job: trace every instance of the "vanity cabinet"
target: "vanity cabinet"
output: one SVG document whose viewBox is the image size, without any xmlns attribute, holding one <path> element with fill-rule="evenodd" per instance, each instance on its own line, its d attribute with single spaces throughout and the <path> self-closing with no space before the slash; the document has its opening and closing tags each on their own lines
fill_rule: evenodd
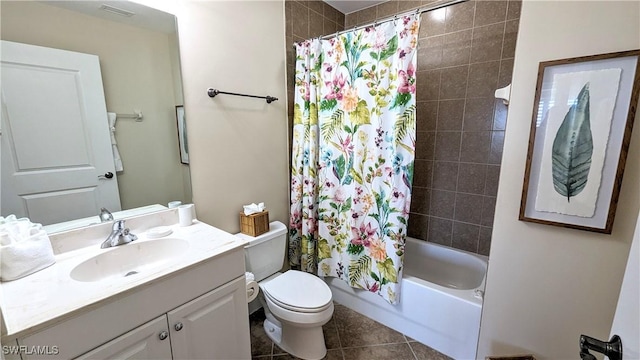
<svg viewBox="0 0 640 360">
<path fill-rule="evenodd" d="M 77 315 L 65 318 L 50 327 L 16 337 L 19 346 L 56 348 L 60 352 L 54 356 L 31 353 L 22 353 L 22 360 L 45 359 L 129 359 L 249 359 L 251 355 L 243 248 L 239 247 L 216 256 L 212 261 L 205 261 L 156 281 L 90 306 Z M 163 340 L 159 338 L 163 330 L 168 336 Z"/>
<path fill-rule="evenodd" d="M 247 344 L 236 337 L 242 330 L 243 322 L 247 321 L 245 308 L 247 308 L 245 279 L 239 278 L 219 288 L 203 295 L 91 351 L 77 358 L 77 360 L 98 359 L 208 359 L 247 359 Z"/>
<path fill-rule="evenodd" d="M 246 281 L 244 276 L 235 281 L 202 296 L 167 313 L 167 318 L 170 329 L 171 346 L 174 359 L 243 359 L 250 358 L 250 342 L 246 342 L 242 337 L 238 338 L 237 334 L 242 334 L 244 329 L 248 322 L 248 307 L 246 297 Z"/>
</svg>

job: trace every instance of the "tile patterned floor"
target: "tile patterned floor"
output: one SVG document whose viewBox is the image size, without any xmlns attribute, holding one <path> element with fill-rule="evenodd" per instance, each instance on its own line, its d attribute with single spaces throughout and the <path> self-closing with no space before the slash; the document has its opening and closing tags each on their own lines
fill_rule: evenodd
<svg viewBox="0 0 640 360">
<path fill-rule="evenodd" d="M 398 332 L 372 320 L 342 305 L 336 304 L 333 317 L 323 328 L 327 350 L 326 360 L 449 360 L 450 358 Z M 284 352 L 268 338 L 263 328 L 264 313 L 261 309 L 250 316 L 250 323 L 252 358 L 258 360 L 282 360 L 299 359 Z"/>
</svg>

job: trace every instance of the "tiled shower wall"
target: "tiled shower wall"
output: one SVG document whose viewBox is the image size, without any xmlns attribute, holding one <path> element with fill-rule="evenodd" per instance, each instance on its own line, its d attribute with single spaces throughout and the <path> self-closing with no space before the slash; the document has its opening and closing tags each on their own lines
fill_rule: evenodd
<svg viewBox="0 0 640 360">
<path fill-rule="evenodd" d="M 413 237 L 485 255 L 489 253 L 505 127 L 507 107 L 494 97 L 495 89 L 508 85 L 511 79 L 521 0 L 471 0 L 465 3 L 422 14 L 418 47 L 416 160 L 408 234 Z M 325 4 L 314 1 L 286 1 L 287 43 L 319 35 L 318 15 L 322 4 L 324 17 L 336 10 Z M 348 28 L 365 24 L 427 5 L 433 1 L 416 1 L 393 0 L 345 16 L 344 27 Z M 290 126 L 292 126 L 293 71 L 295 55 L 288 49 L 287 63 L 290 111 Z M 334 33 L 339 28 L 323 29 L 324 34 Z M 305 18 L 305 6 L 309 15 L 313 11 L 313 17 Z M 315 33 L 311 33 L 311 21 L 315 22 Z M 329 18 L 340 19 L 333 14 Z"/>
</svg>

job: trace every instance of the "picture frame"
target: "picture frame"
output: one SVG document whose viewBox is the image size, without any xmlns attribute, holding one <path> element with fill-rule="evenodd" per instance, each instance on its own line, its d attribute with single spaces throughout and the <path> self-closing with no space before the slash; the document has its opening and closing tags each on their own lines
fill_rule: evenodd
<svg viewBox="0 0 640 360">
<path fill-rule="evenodd" d="M 187 128 L 185 118 L 184 109 L 183 105 L 178 105 L 175 107 L 176 111 L 177 127 L 178 135 L 180 156 L 180 160 L 182 164 L 189 164 L 189 156 L 187 136 Z"/>
<path fill-rule="evenodd" d="M 640 91 L 640 49 L 541 62 L 539 67 L 520 209 L 519 220 L 607 234 L 611 234 Z"/>
</svg>

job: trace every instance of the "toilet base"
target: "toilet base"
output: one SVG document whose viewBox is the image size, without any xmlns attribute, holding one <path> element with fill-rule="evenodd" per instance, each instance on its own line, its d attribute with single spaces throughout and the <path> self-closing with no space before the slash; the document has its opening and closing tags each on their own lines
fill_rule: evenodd
<svg viewBox="0 0 640 360">
<path fill-rule="evenodd" d="M 327 352 L 324 339 L 323 331 L 321 326 L 309 328 L 292 327 L 285 324 L 273 322 L 267 318 L 263 325 L 265 332 L 270 339 L 283 350 L 288 353 L 299 358 L 307 360 L 319 360 L 325 357 Z"/>
</svg>

